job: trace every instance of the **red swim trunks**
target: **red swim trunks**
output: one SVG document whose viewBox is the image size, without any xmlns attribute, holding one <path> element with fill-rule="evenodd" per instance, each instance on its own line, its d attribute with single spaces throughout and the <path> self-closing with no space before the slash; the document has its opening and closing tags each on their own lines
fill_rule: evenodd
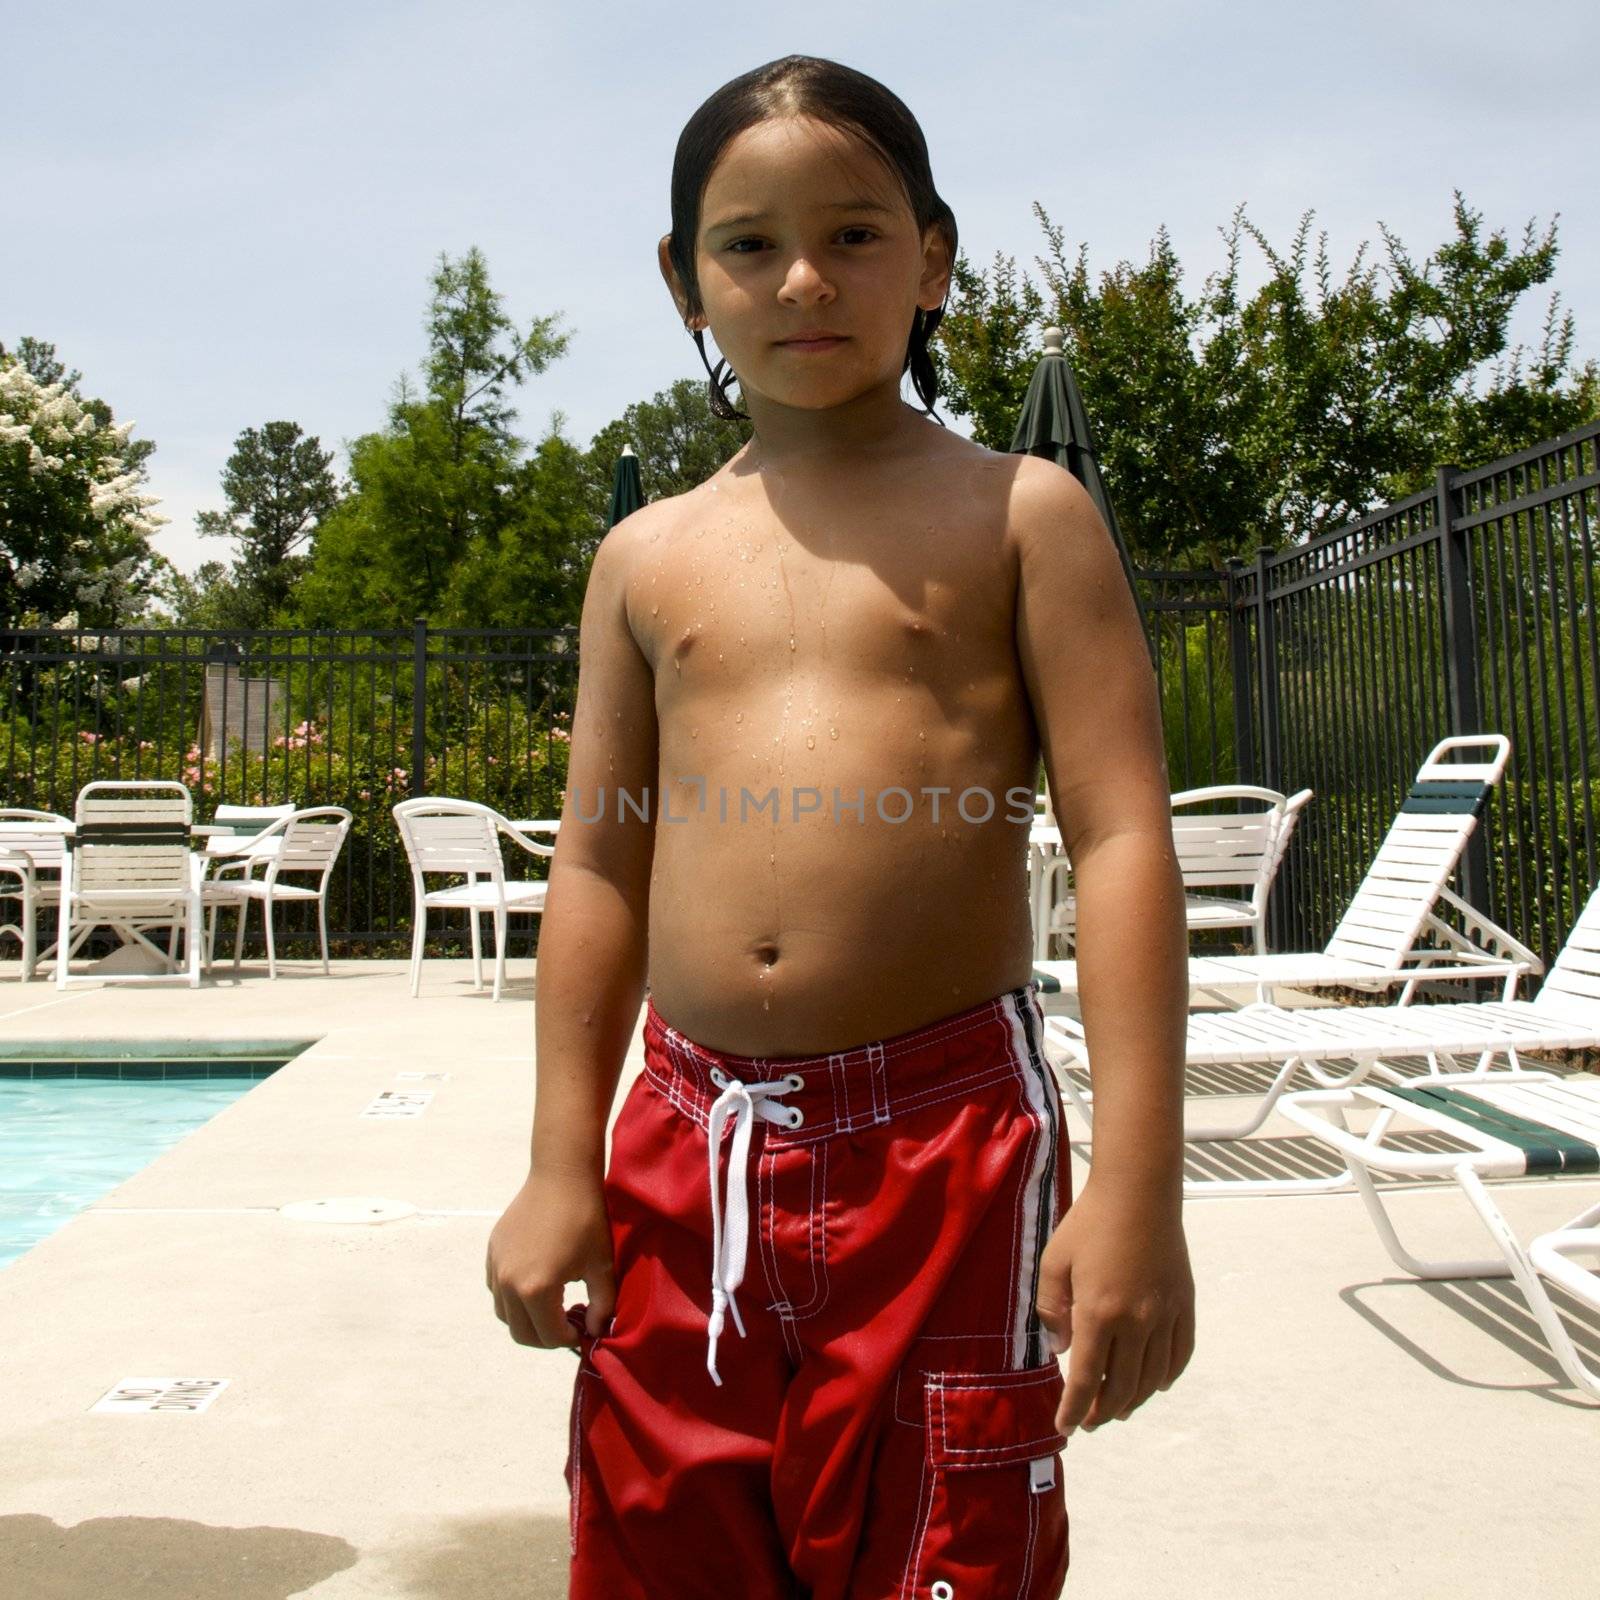
<svg viewBox="0 0 1600 1600">
<path fill-rule="evenodd" d="M 707 1050 L 671 1028 L 647 1000 L 644 1068 L 618 1112 L 605 1188 L 618 1290 L 612 1319 L 597 1338 L 584 1332 L 582 1306 L 567 1313 L 581 1335 L 566 1474 L 571 1496 L 571 1600 L 1042 1600 L 1060 1595 L 1068 1563 L 1068 1531 L 1055 1416 L 1065 1384 L 1035 1309 L 1040 1255 L 1070 1197 L 1069 1152 L 1059 1094 L 1042 1046 L 1042 1014 L 1033 983 L 914 1031 L 834 1054 L 757 1060 Z"/>
</svg>

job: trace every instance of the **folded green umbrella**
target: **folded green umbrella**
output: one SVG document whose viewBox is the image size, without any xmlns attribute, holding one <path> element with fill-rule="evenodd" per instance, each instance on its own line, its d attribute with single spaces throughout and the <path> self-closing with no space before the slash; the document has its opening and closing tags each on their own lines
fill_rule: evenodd
<svg viewBox="0 0 1600 1600">
<path fill-rule="evenodd" d="M 1041 456 L 1055 461 L 1076 476 L 1095 502 L 1116 547 L 1155 664 L 1155 652 L 1139 598 L 1133 567 L 1101 472 L 1088 416 L 1077 384 L 1063 350 L 1064 338 L 1060 328 L 1050 327 L 1043 331 L 1045 349 L 1031 380 L 1010 447 L 1011 452 Z"/>
<path fill-rule="evenodd" d="M 614 473 L 612 493 L 607 529 L 646 504 L 642 489 L 638 459 L 629 445 L 624 445 L 622 454 L 618 459 Z"/>
</svg>

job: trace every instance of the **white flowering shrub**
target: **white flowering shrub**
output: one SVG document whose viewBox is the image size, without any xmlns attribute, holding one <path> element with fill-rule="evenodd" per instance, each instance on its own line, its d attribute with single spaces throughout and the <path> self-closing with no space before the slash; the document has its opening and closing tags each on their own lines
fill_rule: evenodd
<svg viewBox="0 0 1600 1600">
<path fill-rule="evenodd" d="M 42 383 L 19 358 L 0 352 L 0 623 L 11 626 L 112 625 L 131 620 L 141 606 L 158 562 L 149 537 L 168 520 L 153 511 L 159 497 L 147 492 L 143 459 L 150 447 L 131 443 L 132 423 L 115 424 L 105 404 L 80 397 L 71 378 Z"/>
</svg>

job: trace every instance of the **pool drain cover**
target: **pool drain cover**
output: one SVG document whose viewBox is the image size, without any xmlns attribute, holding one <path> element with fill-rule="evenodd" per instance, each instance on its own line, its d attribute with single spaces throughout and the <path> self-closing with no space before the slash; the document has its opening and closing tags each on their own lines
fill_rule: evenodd
<svg viewBox="0 0 1600 1600">
<path fill-rule="evenodd" d="M 413 1204 L 379 1197 L 335 1197 L 294 1203 L 280 1207 L 280 1215 L 287 1220 L 347 1224 L 376 1224 L 389 1222 L 414 1215 L 417 1209 Z"/>
</svg>

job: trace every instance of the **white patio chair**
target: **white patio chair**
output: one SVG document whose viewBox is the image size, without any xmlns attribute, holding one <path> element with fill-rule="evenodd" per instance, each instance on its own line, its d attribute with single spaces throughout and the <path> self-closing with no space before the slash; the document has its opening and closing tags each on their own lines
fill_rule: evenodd
<svg viewBox="0 0 1600 1600">
<path fill-rule="evenodd" d="M 234 906 L 238 914 L 233 966 L 240 967 L 250 902 L 260 903 L 265 930 L 270 980 L 277 978 L 273 908 L 282 901 L 316 901 L 323 974 L 330 972 L 326 914 L 328 880 L 353 821 L 352 813 L 338 806 L 291 809 L 250 840 L 251 850 L 245 856 L 226 858 L 216 864 L 219 869 L 242 866 L 242 877 L 211 877 L 202 883 L 202 901 L 211 911 L 207 936 L 207 965 L 213 959 L 217 914 L 223 906 Z M 285 882 L 285 875 L 317 877 L 315 886 Z M 252 868 L 262 867 L 262 876 L 254 877 Z"/>
<path fill-rule="evenodd" d="M 213 871 L 222 870 L 225 863 L 231 870 L 243 866 L 250 851 L 244 847 L 260 841 L 276 822 L 293 814 L 298 809 L 293 801 L 278 804 L 254 806 L 246 805 L 219 804 L 214 808 L 212 822 L 230 827 L 235 837 L 231 840 L 215 836 L 208 843 L 208 851 L 215 849 L 217 860 Z M 272 834 L 272 843 L 261 852 L 265 854 L 276 848 L 280 835 Z"/>
<path fill-rule="evenodd" d="M 16 935 L 22 945 L 21 982 L 32 981 L 40 962 L 53 952 L 53 946 L 42 954 L 38 949 L 37 920 L 41 908 L 55 906 L 59 920 L 60 890 L 72 820 L 53 812 L 19 808 L 0 808 L 0 895 L 19 900 L 18 922 L 0 925 L 0 935 Z"/>
<path fill-rule="evenodd" d="M 190 849 L 192 802 L 189 790 L 178 782 L 155 780 L 102 780 L 89 783 L 76 796 L 74 825 L 62 888 L 60 930 L 56 947 L 56 983 L 144 981 L 169 976 L 193 986 L 199 985 L 201 949 L 200 860 Z M 173 970 L 167 973 L 98 971 L 71 975 L 70 959 L 97 927 L 113 927 L 126 943 L 148 951 Z M 187 938 L 185 966 L 177 966 L 172 944 L 164 953 L 146 936 L 152 928 L 170 927 L 174 944 L 180 932 Z"/>
<path fill-rule="evenodd" d="M 1450 737 L 1439 742 L 1426 758 L 1364 878 L 1324 950 L 1189 958 L 1190 1003 L 1207 996 L 1228 1000 L 1230 990 L 1253 987 L 1258 1003 L 1274 999 L 1276 986 L 1296 988 L 1347 987 L 1376 993 L 1402 984 L 1401 1003 L 1409 1001 L 1419 981 L 1502 978 L 1504 998 L 1512 998 L 1519 975 L 1544 971 L 1538 955 L 1447 888 L 1490 792 L 1503 775 L 1510 742 L 1498 734 Z M 1037 960 L 1033 970 L 1043 993 L 1077 993 L 1077 961 Z M 1480 750 L 1488 759 L 1460 763 L 1442 759 L 1452 750 Z M 1466 926 L 1464 934 L 1437 914 L 1448 905 Z"/>
<path fill-rule="evenodd" d="M 510 915 L 537 915 L 543 911 L 548 884 L 544 880 L 509 881 L 505 878 L 500 839 L 506 836 L 531 855 L 552 857 L 555 847 L 537 842 L 519 831 L 499 812 L 475 802 L 420 796 L 394 805 L 393 810 L 412 869 L 414 892 L 413 938 L 410 975 L 412 997 L 419 996 L 427 913 L 431 909 L 462 909 L 468 913 L 471 929 L 475 988 L 483 987 L 480 916 L 487 911 L 493 916 L 495 940 L 494 1000 L 499 1001 L 504 986 L 506 927 Z M 465 875 L 466 883 L 428 891 L 425 881 L 427 874 Z"/>
<path fill-rule="evenodd" d="M 1257 953 L 1265 953 L 1265 917 L 1272 883 L 1301 810 L 1313 795 L 1307 788 L 1289 798 L 1277 790 L 1251 785 L 1213 785 L 1171 795 L 1174 846 L 1186 891 L 1205 890 L 1186 894 L 1186 920 L 1190 931 L 1246 927 L 1252 929 Z M 1069 891 L 1057 897 L 1056 883 L 1072 871 L 1071 861 L 1064 854 L 1047 863 L 1041 902 L 1048 920 L 1036 933 L 1036 953 L 1044 957 L 1054 936 L 1072 940 L 1076 926 L 1076 896 Z M 1251 810 L 1217 811 L 1211 807 L 1257 801 Z M 1226 896 L 1211 891 L 1230 888 L 1247 892 L 1242 896 Z"/>
<path fill-rule="evenodd" d="M 1304 1091 L 1285 1097 L 1280 1108 L 1286 1117 L 1343 1156 L 1386 1250 L 1403 1270 L 1424 1280 L 1514 1278 L 1564 1372 L 1581 1391 L 1600 1401 L 1600 1372 L 1584 1362 L 1543 1281 L 1555 1282 L 1592 1310 L 1600 1309 L 1600 1204 L 1587 1205 L 1565 1225 L 1537 1236 L 1525 1249 L 1484 1179 L 1600 1174 L 1600 1083 L 1563 1079 L 1547 1072 L 1438 1074 L 1395 1085 L 1366 1084 L 1335 1090 Z M 1403 1245 L 1371 1175 L 1376 1171 L 1408 1177 L 1452 1177 L 1474 1207 L 1500 1252 L 1496 1258 L 1442 1259 L 1415 1256 Z M 1467 1149 L 1425 1152 L 1384 1143 L 1395 1132 L 1411 1132 L 1417 1127 L 1446 1136 Z M 1590 1011 L 1600 1011 L 1595 995 L 1600 961 L 1590 959 L 1587 991 L 1576 998 Z M 1376 1114 L 1364 1132 L 1352 1131 L 1346 1115 L 1355 1109 Z"/>
<path fill-rule="evenodd" d="M 1277 1069 L 1254 1114 L 1237 1126 L 1185 1130 L 1191 1141 L 1242 1139 L 1259 1128 L 1278 1104 L 1296 1070 L 1303 1066 L 1320 1087 L 1343 1090 L 1375 1074 L 1390 1082 L 1404 1085 L 1406 1076 L 1385 1064 L 1385 1057 L 1424 1056 L 1432 1073 L 1458 1070 L 1457 1057 L 1477 1057 L 1472 1070 L 1482 1074 L 1502 1054 L 1508 1066 L 1497 1078 L 1524 1077 L 1521 1053 L 1600 1047 L 1600 887 L 1591 894 L 1559 957 L 1533 1000 L 1314 1007 L 1289 1009 L 1254 1003 L 1236 1011 L 1190 1014 L 1187 1026 L 1185 1068 L 1240 1064 Z M 1192 1193 L 1241 1192 L 1301 1193 L 1343 1187 L 1353 1178 L 1348 1169 L 1327 1177 L 1195 1180 L 1184 1187 Z M 1045 1039 L 1067 1065 L 1091 1067 L 1082 1024 L 1065 1016 L 1046 1016 Z M 1062 1090 L 1091 1124 L 1093 1095 L 1062 1071 Z"/>
<path fill-rule="evenodd" d="M 214 834 L 206 839 L 203 849 L 208 881 L 217 883 L 233 872 L 250 878 L 255 867 L 276 854 L 283 834 L 272 825 L 298 810 L 293 801 L 280 804 L 255 806 L 222 804 L 214 808 L 212 822 L 230 827 L 231 834 Z M 208 964 L 211 958 L 208 936 Z"/>
</svg>

